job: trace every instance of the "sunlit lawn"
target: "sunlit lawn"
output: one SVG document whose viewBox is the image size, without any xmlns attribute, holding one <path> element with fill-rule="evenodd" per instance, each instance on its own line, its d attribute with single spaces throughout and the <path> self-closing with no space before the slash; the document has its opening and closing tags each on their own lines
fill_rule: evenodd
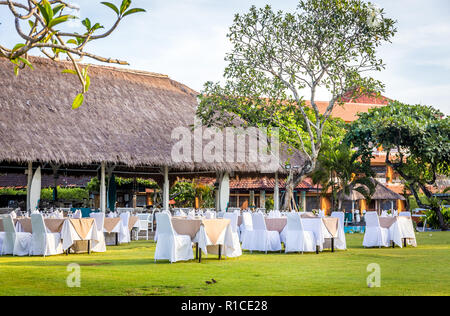
<svg viewBox="0 0 450 316">
<path fill-rule="evenodd" d="M 63 255 L 50 257 L 0 257 L 0 295 L 7 295 L 450 295 L 450 233 L 443 232 L 417 233 L 418 247 L 370 249 L 363 249 L 362 244 L 363 234 L 347 234 L 348 250 L 333 253 L 326 251 L 319 254 L 251 254 L 246 252 L 242 257 L 218 261 L 216 256 L 205 257 L 201 264 L 195 261 L 175 263 L 161 262 L 155 264 L 153 259 L 155 243 L 148 241 L 133 242 L 128 245 L 109 247 L 107 253 L 80 254 L 67 256 Z M 81 288 L 68 288 L 65 280 L 69 274 L 66 266 L 72 262 L 81 265 Z M 381 268 L 381 288 L 369 288 L 366 283 L 366 279 L 369 274 L 366 269 L 369 263 L 378 263 Z M 213 278 L 218 282 L 214 284 L 206 284 Z"/>
</svg>

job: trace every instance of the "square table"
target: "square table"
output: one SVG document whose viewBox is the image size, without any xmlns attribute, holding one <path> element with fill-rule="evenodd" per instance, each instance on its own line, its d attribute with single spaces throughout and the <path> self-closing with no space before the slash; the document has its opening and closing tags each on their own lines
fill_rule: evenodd
<svg viewBox="0 0 450 316">
<path fill-rule="evenodd" d="M 177 234 L 190 236 L 192 241 L 196 243 L 196 258 L 201 262 L 202 251 L 206 254 L 208 254 L 207 247 L 210 247 L 210 253 L 215 252 L 215 249 L 211 249 L 211 246 L 218 246 L 218 256 L 220 261 L 222 254 L 222 247 L 225 246 L 225 256 L 227 253 L 227 247 L 233 247 L 230 222 L 230 219 L 209 219 L 198 217 L 194 218 L 172 217 L 172 225 Z"/>
</svg>

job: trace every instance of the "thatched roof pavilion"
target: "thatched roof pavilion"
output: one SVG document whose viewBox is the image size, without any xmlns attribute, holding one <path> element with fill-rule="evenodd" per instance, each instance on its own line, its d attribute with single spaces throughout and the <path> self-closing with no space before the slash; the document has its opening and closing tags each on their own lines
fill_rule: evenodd
<svg viewBox="0 0 450 316">
<path fill-rule="evenodd" d="M 102 163 L 104 169 L 109 165 L 114 165 L 114 172 L 123 176 L 127 174 L 150 177 L 159 182 L 163 181 L 162 169 L 170 171 L 172 177 L 180 176 L 187 177 L 191 174 L 216 175 L 216 172 L 233 172 L 259 175 L 262 166 L 260 162 L 227 162 L 225 150 L 223 162 L 210 162 L 193 160 L 186 162 L 176 162 L 171 159 L 172 146 L 179 141 L 171 137 L 173 129 L 177 127 L 191 128 L 194 122 L 198 93 L 184 85 L 160 74 L 102 66 L 90 65 L 89 70 L 91 85 L 83 106 L 75 110 L 71 110 L 71 104 L 80 87 L 76 76 L 62 73 L 64 69 L 72 68 L 69 62 L 55 62 L 44 58 L 30 57 L 35 70 L 23 69 L 17 78 L 14 74 L 12 64 L 6 59 L 0 58 L 0 170 L 4 172 L 22 172 L 33 163 L 39 163 L 44 173 L 52 173 L 51 164 L 56 164 L 65 174 L 86 175 L 95 175 Z M 303 165 L 304 159 L 299 153 L 295 153 L 290 162 L 299 166 Z M 193 139 L 193 148 L 203 147 L 209 140 Z M 286 173 L 285 169 L 280 167 L 277 172 Z M 235 148 L 236 157 L 239 149 Z"/>
<path fill-rule="evenodd" d="M 0 105 L 1 109 L 0 122 L 0 161 L 11 162 L 50 162 L 68 165 L 87 165 L 105 162 L 129 167 L 150 166 L 167 166 L 171 169 L 186 170 L 253 172 L 258 173 L 260 169 L 259 163 L 175 162 L 170 159 L 172 147 L 177 141 L 171 138 L 172 130 L 177 127 L 190 127 L 194 122 L 198 93 L 184 85 L 175 81 L 164 75 L 102 66 L 90 65 L 89 70 L 92 85 L 86 96 L 84 105 L 76 110 L 71 110 L 71 104 L 80 87 L 75 75 L 62 74 L 62 70 L 71 67 L 68 62 L 54 62 L 47 59 L 35 57 L 30 59 L 35 70 L 26 69 L 20 72 L 19 76 L 15 77 L 11 63 L 5 59 L 0 59 Z"/>
<path fill-rule="evenodd" d="M 375 179 L 371 179 L 374 184 L 376 185 L 374 194 L 371 197 L 372 200 L 403 200 L 404 202 L 405 198 L 403 196 L 391 190 L 385 186 Z M 364 195 L 357 191 L 353 190 L 352 189 L 351 194 L 344 194 L 341 190 L 338 194 L 342 200 L 350 201 L 363 200 L 365 199 Z"/>
</svg>

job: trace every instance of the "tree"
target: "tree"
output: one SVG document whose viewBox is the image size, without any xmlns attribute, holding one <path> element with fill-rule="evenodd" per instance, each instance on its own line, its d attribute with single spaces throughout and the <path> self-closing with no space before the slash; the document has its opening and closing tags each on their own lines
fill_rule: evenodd
<svg viewBox="0 0 450 316">
<path fill-rule="evenodd" d="M 413 195 L 419 207 L 431 210 L 435 213 L 443 230 L 448 229 L 448 224 L 442 215 L 440 202 L 433 195 L 429 186 L 435 185 L 438 175 L 449 176 L 450 172 L 450 118 L 432 107 L 420 105 L 411 105 L 403 104 L 397 101 L 392 101 L 388 106 L 371 109 L 368 113 L 360 113 L 358 119 L 352 123 L 350 131 L 346 138 L 348 143 L 358 147 L 358 152 L 367 159 L 371 159 L 374 148 L 381 146 L 386 150 L 386 163 L 390 166 L 405 180 L 405 184 Z M 426 197 L 426 201 L 420 199 L 419 194 L 421 190 Z"/>
<path fill-rule="evenodd" d="M 322 194 L 331 191 L 332 206 L 332 210 L 341 211 L 342 209 L 344 195 L 349 195 L 353 191 L 361 193 L 366 199 L 370 199 L 375 191 L 375 185 L 372 179 L 373 173 L 369 164 L 360 161 L 358 153 L 344 143 L 326 150 L 322 149 L 319 158 L 318 168 L 313 172 L 312 177 L 313 183 L 322 185 Z"/>
<path fill-rule="evenodd" d="M 22 40 L 10 49 L 0 45 L 0 58 L 6 58 L 12 62 L 16 76 L 19 74 L 19 70 L 27 66 L 33 70 L 33 66 L 28 57 L 28 53 L 32 50 L 38 50 L 48 58 L 55 61 L 60 59 L 63 54 L 72 62 L 73 69 L 66 69 L 65 73 L 77 75 L 81 85 L 81 91 L 75 98 L 72 105 L 74 109 L 82 105 L 84 97 L 90 86 L 90 78 L 88 74 L 88 65 L 83 69 L 79 63 L 85 57 L 106 63 L 129 65 L 126 61 L 102 57 L 86 51 L 87 43 L 109 36 L 127 15 L 146 11 L 140 8 L 130 8 L 131 0 L 123 0 L 119 8 L 110 2 L 100 2 L 114 11 L 117 15 L 116 21 L 110 29 L 100 34 L 96 34 L 99 30 L 105 28 L 99 23 L 92 23 L 88 17 L 81 21 L 87 31 L 83 34 L 63 30 L 68 21 L 78 17 L 65 13 L 65 9 L 80 9 L 64 1 L 54 0 L 43 0 L 39 1 L 33 0 L 22 1 L 18 0 L 0 0 L 0 6 L 7 6 L 14 17 L 16 32 Z"/>
<path fill-rule="evenodd" d="M 396 31 L 393 20 L 385 17 L 383 10 L 377 10 L 372 6 L 360 0 L 301 0 L 295 13 L 274 12 L 269 5 L 259 10 L 253 6 L 247 14 L 236 15 L 228 36 L 232 44 L 232 51 L 225 57 L 228 64 L 224 72 L 226 82 L 222 85 L 218 83 L 207 82 L 202 92 L 197 114 L 205 125 L 222 127 L 234 126 L 237 118 L 248 126 L 267 128 L 278 127 L 281 135 L 293 135 L 293 138 L 279 139 L 291 143 L 305 155 L 306 161 L 305 165 L 292 171 L 286 182 L 285 209 L 290 203 L 294 188 L 315 169 L 320 150 L 323 143 L 324 129 L 334 107 L 346 101 L 350 101 L 363 94 L 378 93 L 384 88 L 382 83 L 368 76 L 362 76 L 369 71 L 381 71 L 384 67 L 383 61 L 376 57 L 376 48 L 385 42 L 389 42 Z M 332 96 L 324 113 L 320 113 L 315 99 L 318 88 L 325 88 Z M 305 89 L 310 93 L 308 106 L 303 98 L 302 94 Z"/>
</svg>

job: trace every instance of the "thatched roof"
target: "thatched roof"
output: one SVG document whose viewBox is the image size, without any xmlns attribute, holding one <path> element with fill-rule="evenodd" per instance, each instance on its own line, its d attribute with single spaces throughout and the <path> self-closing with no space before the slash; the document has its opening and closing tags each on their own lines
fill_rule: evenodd
<svg viewBox="0 0 450 316">
<path fill-rule="evenodd" d="M 86 95 L 84 105 L 75 110 L 71 110 L 71 104 L 79 89 L 79 83 L 74 75 L 62 74 L 63 69 L 71 68 L 71 64 L 66 62 L 54 62 L 44 58 L 32 57 L 31 61 L 35 70 L 26 69 L 21 71 L 18 77 L 14 76 L 12 64 L 7 60 L 0 57 L 0 160 L 7 163 L 44 162 L 52 162 L 67 165 L 90 165 L 105 162 L 132 167 L 147 166 L 166 166 L 178 170 L 234 171 L 239 172 L 259 172 L 262 164 L 247 162 L 243 163 L 191 162 L 174 162 L 171 158 L 172 147 L 179 140 L 171 138 L 172 130 L 177 127 L 190 127 L 194 122 L 198 93 L 186 86 L 171 79 L 167 76 L 158 74 L 103 66 L 90 66 L 91 87 Z M 297 153 L 293 159 L 298 166 L 305 160 Z M 202 146 L 200 142 L 193 146 Z"/>
<path fill-rule="evenodd" d="M 406 200 L 403 196 L 391 190 L 379 182 L 374 179 L 371 179 L 375 185 L 375 191 L 371 198 L 373 200 Z M 357 191 L 351 190 L 350 194 L 344 194 L 342 190 L 338 194 L 339 198 L 349 201 L 363 200 L 365 199 L 364 195 Z M 361 185 L 357 185 L 358 188 Z"/>
</svg>

